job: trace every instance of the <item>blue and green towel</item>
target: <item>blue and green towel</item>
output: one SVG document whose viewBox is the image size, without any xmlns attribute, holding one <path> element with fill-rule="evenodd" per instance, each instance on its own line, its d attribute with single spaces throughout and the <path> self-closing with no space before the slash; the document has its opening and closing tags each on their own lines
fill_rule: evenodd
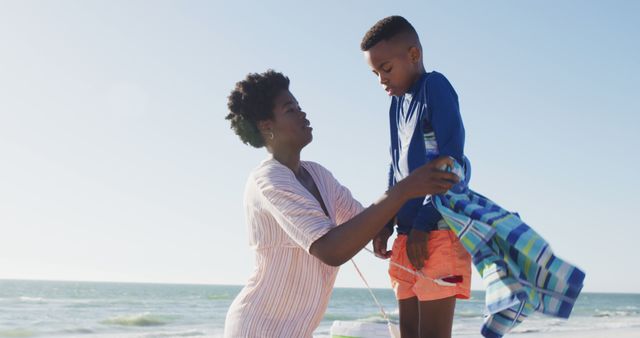
<svg viewBox="0 0 640 338">
<path fill-rule="evenodd" d="M 467 184 L 470 173 L 470 163 L 466 161 L 464 168 L 456 163 L 452 171 L 462 178 L 461 183 L 445 194 L 436 196 L 432 200 L 437 209 L 471 255 L 475 266 L 483 279 L 486 289 L 486 306 L 488 313 L 481 331 L 482 335 L 489 338 L 502 337 L 535 311 L 556 317 L 568 318 L 583 286 L 584 272 L 554 255 L 548 243 L 530 227 L 521 220 L 518 214 L 507 211 L 487 198 L 469 189 Z"/>
</svg>

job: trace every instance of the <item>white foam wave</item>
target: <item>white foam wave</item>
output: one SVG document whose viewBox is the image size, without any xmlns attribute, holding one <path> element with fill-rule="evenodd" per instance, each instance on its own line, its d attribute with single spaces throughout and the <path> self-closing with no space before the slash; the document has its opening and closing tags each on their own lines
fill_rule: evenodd
<svg viewBox="0 0 640 338">
<path fill-rule="evenodd" d="M 104 324 L 124 326 L 160 326 L 168 324 L 170 322 L 169 318 L 165 316 L 153 315 L 148 312 L 144 313 L 128 315 L 113 317 L 101 322 Z"/>
</svg>

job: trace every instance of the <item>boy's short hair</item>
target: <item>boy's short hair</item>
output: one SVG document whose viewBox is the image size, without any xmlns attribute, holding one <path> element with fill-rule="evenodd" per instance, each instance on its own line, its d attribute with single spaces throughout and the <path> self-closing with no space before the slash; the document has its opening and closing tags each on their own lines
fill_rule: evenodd
<svg viewBox="0 0 640 338">
<path fill-rule="evenodd" d="M 367 51 L 381 41 L 386 41 L 402 34 L 408 34 L 414 39 L 418 40 L 418 36 L 416 31 L 412 25 L 407 20 L 401 16 L 389 16 L 378 21 L 375 25 L 370 28 L 363 38 L 360 46 L 362 51 Z"/>
</svg>

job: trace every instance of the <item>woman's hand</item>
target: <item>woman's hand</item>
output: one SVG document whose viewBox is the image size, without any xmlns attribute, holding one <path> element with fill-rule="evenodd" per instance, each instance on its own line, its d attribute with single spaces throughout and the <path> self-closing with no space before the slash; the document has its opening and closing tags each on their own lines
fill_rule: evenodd
<svg viewBox="0 0 640 338">
<path fill-rule="evenodd" d="M 446 192 L 457 183 L 459 182 L 458 176 L 450 172 L 443 171 L 441 168 L 448 166 L 453 168 L 454 160 L 446 156 L 442 156 L 418 168 L 412 172 L 407 177 L 400 181 L 397 185 L 402 185 L 402 190 L 406 197 L 410 198 L 423 197 L 427 195 L 441 194 Z"/>
</svg>

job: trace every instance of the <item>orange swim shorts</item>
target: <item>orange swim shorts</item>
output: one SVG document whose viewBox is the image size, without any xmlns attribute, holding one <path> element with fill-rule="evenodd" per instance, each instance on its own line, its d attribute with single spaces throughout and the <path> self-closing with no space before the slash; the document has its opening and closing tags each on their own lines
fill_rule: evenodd
<svg viewBox="0 0 640 338">
<path fill-rule="evenodd" d="M 400 300 L 417 297 L 419 301 L 427 301 L 447 298 L 453 296 L 462 299 L 470 298 L 471 266 L 471 257 L 451 230 L 433 230 L 428 234 L 427 249 L 428 257 L 421 272 L 431 279 L 424 278 L 411 273 L 391 264 L 389 268 L 389 273 L 396 298 Z M 398 235 L 393 244 L 391 261 L 415 271 L 407 256 L 406 249 L 407 235 Z M 462 276 L 462 281 L 453 286 L 444 286 L 436 284 L 432 279 L 442 278 L 448 276 Z"/>
</svg>

